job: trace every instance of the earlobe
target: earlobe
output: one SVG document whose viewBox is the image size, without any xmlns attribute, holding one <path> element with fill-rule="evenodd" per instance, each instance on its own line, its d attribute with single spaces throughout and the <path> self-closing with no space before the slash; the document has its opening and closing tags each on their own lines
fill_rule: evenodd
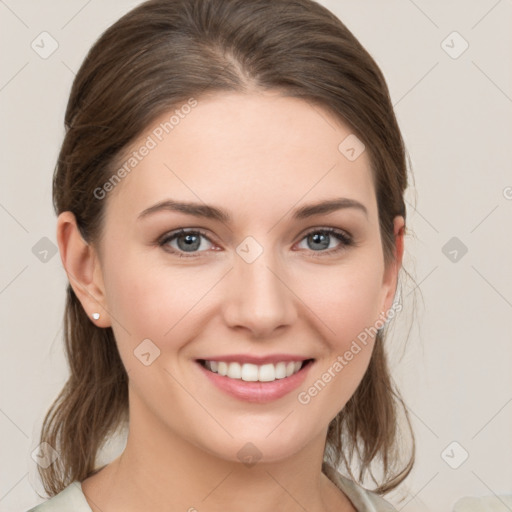
<svg viewBox="0 0 512 512">
<path fill-rule="evenodd" d="M 77 225 L 76 219 L 73 213 L 69 211 L 65 211 L 58 216 L 57 225 L 57 239 L 62 263 L 68 277 L 70 284 L 88 316 L 94 324 L 100 327 L 108 327 L 112 324 L 106 307 L 106 301 L 101 269 L 96 252 L 82 237 Z"/>
</svg>

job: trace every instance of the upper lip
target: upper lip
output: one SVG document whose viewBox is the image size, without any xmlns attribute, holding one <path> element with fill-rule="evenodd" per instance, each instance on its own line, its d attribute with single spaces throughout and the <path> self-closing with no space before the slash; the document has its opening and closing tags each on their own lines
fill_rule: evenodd
<svg viewBox="0 0 512 512">
<path fill-rule="evenodd" d="M 257 365 L 270 364 L 275 364 L 281 362 L 290 362 L 305 361 L 314 358 L 299 355 L 287 354 L 277 354 L 262 356 L 255 356 L 244 354 L 231 354 L 229 355 L 214 356 L 197 359 L 204 361 L 231 362 L 237 362 L 243 364 L 253 364 Z"/>
</svg>

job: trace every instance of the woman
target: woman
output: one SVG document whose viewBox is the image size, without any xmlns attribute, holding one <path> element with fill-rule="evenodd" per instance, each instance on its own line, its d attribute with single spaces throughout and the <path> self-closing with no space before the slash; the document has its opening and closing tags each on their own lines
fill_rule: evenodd
<svg viewBox="0 0 512 512">
<path fill-rule="evenodd" d="M 381 495 L 397 486 L 410 472 L 414 459 L 414 442 L 404 463 L 400 455 L 398 413 L 402 403 L 389 375 L 384 349 L 385 324 L 402 306 L 394 301 L 404 248 L 406 168 L 404 147 L 384 78 L 375 62 L 338 18 L 312 0 L 151 0 L 130 11 L 106 31 L 90 50 L 74 81 L 66 113 L 66 133 L 53 179 L 59 251 L 69 279 L 64 336 L 72 375 L 45 419 L 40 440 L 55 449 L 60 456 L 39 471 L 50 500 L 31 510 L 123 511 L 149 510 L 350 511 L 395 510 Z M 128 425 L 127 445 L 119 457 L 101 468 L 95 465 L 96 454 L 118 427 Z M 373 493 L 362 487 L 368 473 L 376 485 Z"/>
</svg>

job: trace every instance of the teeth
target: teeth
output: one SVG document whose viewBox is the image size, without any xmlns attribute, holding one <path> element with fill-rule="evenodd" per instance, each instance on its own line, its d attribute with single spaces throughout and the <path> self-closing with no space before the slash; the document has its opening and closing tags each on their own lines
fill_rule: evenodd
<svg viewBox="0 0 512 512">
<path fill-rule="evenodd" d="M 226 376 L 228 371 L 228 367 L 227 363 L 223 362 L 219 362 L 218 365 L 218 374 L 224 376 Z"/>
<path fill-rule="evenodd" d="M 258 377 L 259 373 L 258 370 L 258 366 L 253 364 L 243 364 L 241 367 L 241 379 L 245 381 L 258 381 Z M 232 363 L 228 366 L 236 365 L 239 363 Z"/>
<path fill-rule="evenodd" d="M 298 372 L 302 366 L 302 361 L 292 362 L 280 362 L 276 364 L 270 364 L 257 365 L 248 363 L 242 364 L 235 362 L 230 363 L 219 361 L 205 361 L 205 367 L 211 371 L 222 376 L 226 376 L 233 379 L 240 379 L 249 382 L 271 382 L 277 379 L 282 379 L 290 376 Z"/>
<path fill-rule="evenodd" d="M 281 379 L 286 377 L 286 363 L 282 362 L 275 364 L 275 376 L 277 379 Z"/>
<path fill-rule="evenodd" d="M 266 364 L 259 367 L 258 378 L 258 380 L 264 382 L 268 382 L 276 380 L 275 369 L 275 368 L 274 364 Z"/>
<path fill-rule="evenodd" d="M 227 374 L 228 377 L 234 379 L 240 379 L 242 376 L 242 369 L 240 364 L 235 362 L 228 365 L 228 369 Z"/>
</svg>

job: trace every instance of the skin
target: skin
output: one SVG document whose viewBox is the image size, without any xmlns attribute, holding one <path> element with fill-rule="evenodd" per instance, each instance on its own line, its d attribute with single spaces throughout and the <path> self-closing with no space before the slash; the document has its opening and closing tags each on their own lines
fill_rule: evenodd
<svg viewBox="0 0 512 512">
<path fill-rule="evenodd" d="M 283 97 L 276 92 L 252 92 L 247 94 L 222 93 L 198 99 L 198 104 L 107 196 L 103 239 L 95 246 L 86 244 L 78 232 L 73 214 L 65 211 L 58 218 L 57 235 L 62 261 L 71 283 L 90 319 L 100 327 L 112 327 L 129 379 L 130 432 L 124 453 L 81 484 L 93 511 L 187 510 L 210 511 L 350 511 L 355 509 L 345 495 L 320 472 L 328 424 L 346 404 L 364 375 L 372 351 L 373 339 L 307 404 L 298 403 L 297 392 L 307 390 L 366 327 L 372 326 L 392 305 L 403 254 L 403 217 L 395 217 L 395 260 L 385 268 L 376 199 L 367 151 L 351 162 L 337 148 L 352 130 L 326 110 L 299 99 Z M 196 359 L 238 353 L 257 355 L 288 353 L 316 359 L 301 387 L 274 402 L 259 404 L 236 399 L 213 386 L 197 367 Z M 216 205 L 230 211 L 231 223 L 163 210 L 138 220 L 141 211 L 168 198 Z M 192 257 L 180 257 L 157 244 L 160 236 L 180 228 L 200 228 L 208 234 Z M 294 208 L 340 196 L 357 200 L 368 209 L 347 208 L 301 220 L 291 218 Z M 328 249 L 320 249 L 306 235 L 327 226 L 350 233 L 356 245 L 346 246 L 331 234 Z M 253 237 L 264 250 L 254 262 L 248 264 L 235 250 L 247 236 Z M 144 339 L 151 339 L 161 354 L 147 367 L 133 353 Z M 249 442 L 257 447 L 262 457 L 252 468 L 241 463 L 236 453 Z M 166 113 L 132 145 L 139 149 L 156 124 L 170 117 Z M 176 239 L 166 244 L 178 252 L 185 245 Z M 98 320 L 91 319 L 94 311 L 102 314 Z"/>
</svg>

